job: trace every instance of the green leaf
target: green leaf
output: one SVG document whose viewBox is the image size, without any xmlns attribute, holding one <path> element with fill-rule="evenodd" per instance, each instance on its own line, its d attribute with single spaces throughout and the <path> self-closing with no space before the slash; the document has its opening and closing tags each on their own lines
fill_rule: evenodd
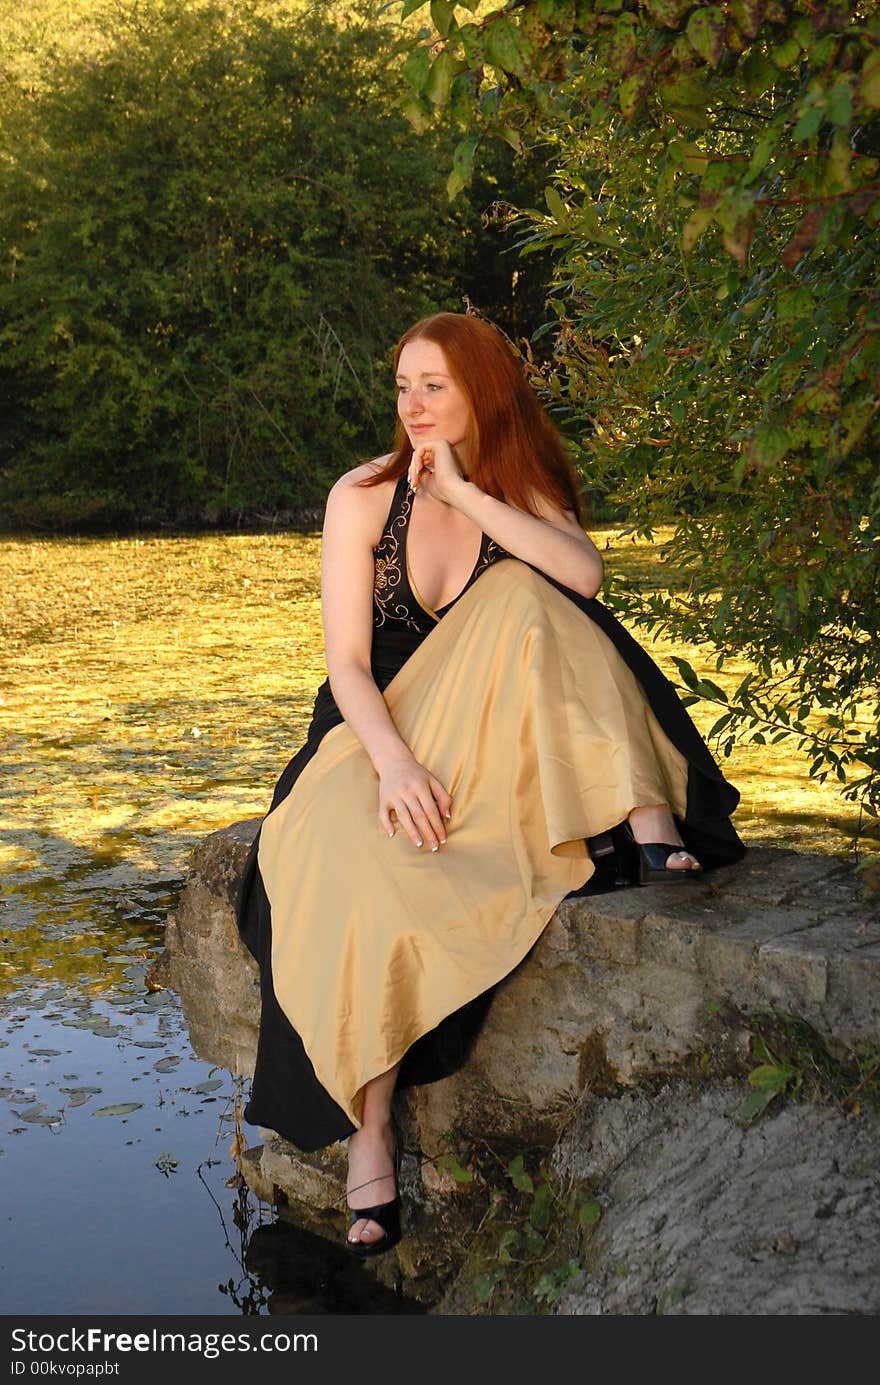
<svg viewBox="0 0 880 1385">
<path fill-rule="evenodd" d="M 408 55 L 403 68 L 404 76 L 415 94 L 420 94 L 424 88 L 431 64 L 431 55 L 428 47 L 421 46 L 412 50 Z"/>
<path fill-rule="evenodd" d="M 770 1090 L 775 1093 L 783 1090 L 794 1075 L 794 1070 L 791 1066 L 784 1064 L 767 1063 L 760 1066 L 751 1071 L 748 1076 L 749 1085 L 760 1090 Z"/>
<path fill-rule="evenodd" d="M 486 51 L 488 60 L 493 66 L 521 78 L 525 77 L 528 52 L 519 29 L 509 18 L 502 14 L 499 18 L 491 20 L 487 25 Z"/>
<path fill-rule="evenodd" d="M 497 111 L 502 99 L 503 91 L 499 84 L 486 89 L 481 93 L 479 103 L 481 115 L 490 120 Z"/>
<path fill-rule="evenodd" d="M 802 50 L 796 39 L 792 37 L 771 48 L 770 56 L 776 67 L 785 70 L 794 66 L 800 59 Z"/>
<path fill-rule="evenodd" d="M 403 7 L 401 15 L 401 19 L 405 19 L 411 14 L 424 7 L 428 0 L 404 0 Z"/>
<path fill-rule="evenodd" d="M 508 1169 L 509 1175 L 515 1187 L 520 1191 L 532 1193 L 534 1189 L 534 1184 L 529 1174 L 525 1172 L 523 1156 L 519 1154 L 513 1159 Z"/>
<path fill-rule="evenodd" d="M 694 11 L 689 18 L 685 31 L 692 47 L 712 68 L 716 67 L 724 50 L 724 35 L 726 24 L 726 18 L 720 6 L 712 5 Z"/>
<path fill-rule="evenodd" d="M 753 433 L 750 452 L 751 458 L 755 465 L 764 468 L 773 466 L 783 458 L 791 445 L 791 437 L 787 429 L 781 426 L 767 423 L 760 423 Z"/>
<path fill-rule="evenodd" d="M 710 98 L 709 90 L 697 77 L 686 74 L 661 85 L 658 90 L 658 95 L 662 103 L 672 117 L 684 124 L 697 128 L 703 128 L 707 123 L 706 109 Z"/>
<path fill-rule="evenodd" d="M 487 1274 L 480 1274 L 473 1280 L 473 1289 L 477 1299 L 481 1303 L 487 1303 L 491 1297 L 495 1287 L 493 1280 Z"/>
<path fill-rule="evenodd" d="M 686 686 L 691 689 L 694 693 L 698 693 L 699 689 L 699 679 L 697 674 L 687 660 L 680 656 L 673 655 L 672 658 L 678 669 L 681 677 Z"/>
<path fill-rule="evenodd" d="M 738 27 L 748 38 L 755 38 L 761 26 L 766 8 L 766 0 L 730 0 L 730 13 Z"/>
<path fill-rule="evenodd" d="M 708 699 L 715 699 L 726 704 L 729 701 L 727 695 L 723 689 L 711 680 L 707 678 L 702 678 L 699 682 L 698 691 L 701 697 Z"/>
<path fill-rule="evenodd" d="M 773 90 L 778 80 L 778 71 L 756 44 L 747 54 L 740 65 L 740 70 L 748 92 L 752 96 L 759 96 Z"/>
<path fill-rule="evenodd" d="M 580 1204 L 578 1211 L 578 1222 L 581 1227 L 586 1228 L 595 1225 L 600 1219 L 602 1212 L 601 1204 L 596 1200 L 591 1200 Z"/>
<path fill-rule="evenodd" d="M 447 181 L 447 193 L 451 201 L 471 179 L 475 151 L 479 142 L 479 135 L 469 135 L 459 142 L 453 154 L 453 166 Z"/>
<path fill-rule="evenodd" d="M 630 74 L 622 79 L 618 86 L 618 98 L 621 112 L 626 120 L 631 121 L 637 112 L 640 102 L 650 86 L 650 80 L 644 72 Z"/>
<path fill-rule="evenodd" d="M 531 1226 L 540 1231 L 546 1230 L 550 1223 L 552 1191 L 550 1184 L 545 1181 L 540 1184 L 534 1196 L 529 1213 L 529 1221 Z"/>
<path fill-rule="evenodd" d="M 419 100 L 414 100 L 404 103 L 402 110 L 405 117 L 416 133 L 421 134 L 428 128 L 431 123 L 433 113 L 429 102 L 423 98 Z"/>
<path fill-rule="evenodd" d="M 568 226 L 570 221 L 569 213 L 563 202 L 559 193 L 553 185 L 547 185 L 544 190 L 545 201 L 552 217 L 561 226 Z"/>
<path fill-rule="evenodd" d="M 92 1116 L 115 1116 L 126 1115 L 141 1108 L 142 1103 L 133 1102 L 131 1103 L 125 1103 L 98 1108 L 92 1111 Z"/>
<path fill-rule="evenodd" d="M 880 47 L 870 53 L 864 61 L 858 87 L 858 96 L 863 103 L 873 109 L 880 108 Z"/>
<path fill-rule="evenodd" d="M 840 127 L 847 127 L 851 124 L 853 111 L 852 94 L 852 89 L 848 80 L 844 79 L 833 86 L 827 94 L 826 105 L 827 118 L 834 125 Z"/>
<path fill-rule="evenodd" d="M 762 1089 L 750 1092 L 741 1104 L 736 1113 L 735 1118 L 740 1125 L 748 1125 L 762 1113 L 778 1093 L 772 1090 Z"/>
<path fill-rule="evenodd" d="M 479 24 L 469 23 L 460 27 L 458 31 L 458 37 L 464 50 L 465 56 L 470 66 L 475 69 L 480 69 L 485 61 L 486 51 L 483 32 Z"/>
<path fill-rule="evenodd" d="M 467 67 L 463 61 L 453 56 L 450 52 L 443 50 L 435 58 L 424 84 L 424 93 L 434 106 L 442 106 L 446 103 L 454 78 Z"/>
<path fill-rule="evenodd" d="M 455 0 L 431 0 L 430 10 L 432 20 L 441 37 L 447 38 L 453 19 L 456 6 Z"/>
<path fill-rule="evenodd" d="M 791 135 L 795 140 L 804 141 L 812 137 L 818 130 L 824 117 L 824 113 L 821 107 L 815 104 L 807 107 L 800 116 Z"/>
<path fill-rule="evenodd" d="M 712 208 L 699 208 L 688 216 L 682 229 L 682 249 L 686 253 L 691 250 L 699 237 L 715 216 Z"/>
<path fill-rule="evenodd" d="M 732 711 L 722 714 L 707 733 L 706 738 L 708 740 L 714 739 L 726 726 L 730 721 L 733 715 Z"/>
</svg>

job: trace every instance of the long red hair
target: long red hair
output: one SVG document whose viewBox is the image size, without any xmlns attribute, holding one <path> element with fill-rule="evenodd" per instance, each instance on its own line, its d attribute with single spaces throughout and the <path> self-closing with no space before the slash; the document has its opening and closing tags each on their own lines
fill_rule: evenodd
<svg viewBox="0 0 880 1385">
<path fill-rule="evenodd" d="M 394 356 L 395 369 L 404 346 L 417 339 L 426 339 L 438 345 L 444 353 L 450 376 L 465 394 L 470 404 L 471 420 L 467 437 L 469 478 L 486 493 L 536 515 L 535 492 L 561 509 L 571 509 L 582 521 L 583 515 L 577 475 L 565 452 L 560 437 L 525 378 L 518 359 L 502 333 L 490 323 L 473 316 L 443 311 L 420 320 L 400 338 Z M 368 487 L 406 474 L 413 450 L 402 423 L 398 418 L 394 453 L 380 470 L 358 483 Z"/>
</svg>

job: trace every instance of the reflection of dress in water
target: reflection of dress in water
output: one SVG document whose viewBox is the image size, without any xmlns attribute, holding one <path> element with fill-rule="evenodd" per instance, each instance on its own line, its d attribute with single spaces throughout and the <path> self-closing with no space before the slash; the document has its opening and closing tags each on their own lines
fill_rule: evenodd
<svg viewBox="0 0 880 1385">
<path fill-rule="evenodd" d="M 372 671 L 403 740 L 454 798 L 447 845 L 433 853 L 416 849 L 401 829 L 389 839 L 378 818 L 376 776 L 366 752 L 342 718 L 326 681 L 319 691 L 306 743 L 283 771 L 245 867 L 237 902 L 239 928 L 261 971 L 262 1012 L 256 1069 L 245 1119 L 273 1129 L 308 1151 L 347 1137 L 360 1123 L 363 1084 L 403 1059 L 398 1086 L 433 1080 L 459 1068 L 488 1007 L 493 987 L 523 959 L 566 894 L 584 885 L 594 872 L 585 841 L 622 823 L 634 806 L 669 802 L 686 846 L 708 867 L 737 860 L 744 849 L 729 820 L 739 794 L 724 779 L 671 686 L 651 659 L 599 602 L 578 595 L 510 556 L 484 534 L 477 564 L 461 595 L 435 613 L 422 603 L 409 578 L 405 543 L 412 502 L 405 475 L 398 483 L 375 559 Z"/>
</svg>

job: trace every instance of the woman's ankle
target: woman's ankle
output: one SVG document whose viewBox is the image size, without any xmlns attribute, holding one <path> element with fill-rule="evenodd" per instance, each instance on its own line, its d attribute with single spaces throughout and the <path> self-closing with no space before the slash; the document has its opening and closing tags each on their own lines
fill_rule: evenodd
<svg viewBox="0 0 880 1385">
<path fill-rule="evenodd" d="M 635 807 L 628 816 L 627 821 L 636 841 L 643 844 L 656 842 L 679 846 L 683 843 L 668 803 Z"/>
</svg>

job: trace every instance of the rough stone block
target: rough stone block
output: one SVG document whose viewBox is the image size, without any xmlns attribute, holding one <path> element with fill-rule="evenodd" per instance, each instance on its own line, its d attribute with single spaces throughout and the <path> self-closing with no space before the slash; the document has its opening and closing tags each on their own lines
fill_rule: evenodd
<svg viewBox="0 0 880 1385">
<path fill-rule="evenodd" d="M 763 943 L 758 949 L 758 978 L 760 991 L 777 1006 L 794 1014 L 812 1015 L 826 1000 L 828 978 L 827 953 L 820 949 L 813 949 L 805 942 L 803 934 L 787 934 Z"/>
<path fill-rule="evenodd" d="M 562 963 L 574 961 L 611 961 L 623 965 L 636 963 L 639 955 L 639 937 L 641 922 L 649 906 L 642 891 L 617 891 L 610 895 L 563 901 L 542 938 L 542 945 L 547 951 L 546 969 L 551 968 L 555 956 Z"/>
<path fill-rule="evenodd" d="M 717 888 L 728 902 L 742 902 L 772 907 L 799 902 L 809 907 L 809 896 L 820 884 L 846 871 L 848 867 L 837 858 L 763 847 L 751 848 L 742 862 L 716 875 Z"/>
</svg>

